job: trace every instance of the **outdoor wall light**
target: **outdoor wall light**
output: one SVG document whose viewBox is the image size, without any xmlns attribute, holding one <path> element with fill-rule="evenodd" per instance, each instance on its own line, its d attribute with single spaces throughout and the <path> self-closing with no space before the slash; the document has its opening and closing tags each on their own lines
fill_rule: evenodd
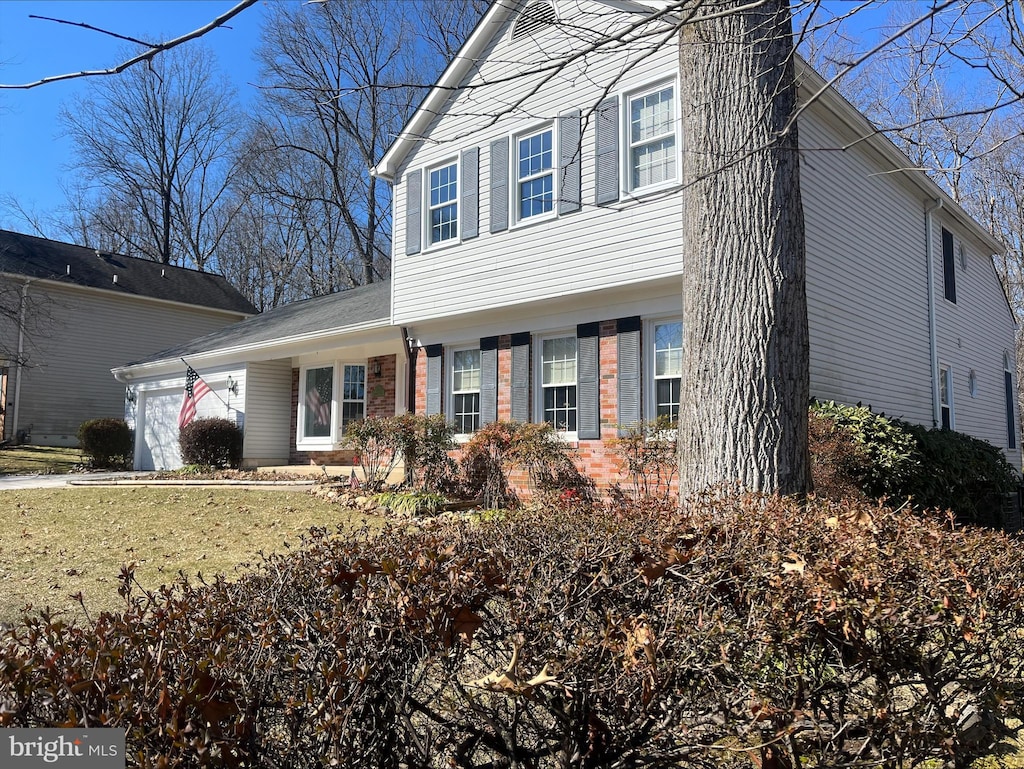
<svg viewBox="0 0 1024 769">
<path fill-rule="evenodd" d="M 382 372 L 382 368 L 379 361 L 375 361 L 373 365 L 372 372 L 373 376 L 379 378 Z"/>
<path fill-rule="evenodd" d="M 234 395 L 238 395 L 238 382 L 232 378 L 229 374 L 227 381 L 227 390 Z"/>
<path fill-rule="evenodd" d="M 137 397 L 134 389 L 130 386 L 126 386 L 125 391 L 125 401 L 135 405 Z"/>
</svg>

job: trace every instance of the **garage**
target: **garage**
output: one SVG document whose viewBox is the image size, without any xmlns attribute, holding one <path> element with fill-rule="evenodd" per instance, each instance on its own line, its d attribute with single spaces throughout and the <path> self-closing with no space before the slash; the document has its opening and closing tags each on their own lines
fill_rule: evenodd
<svg viewBox="0 0 1024 769">
<path fill-rule="evenodd" d="M 146 471 L 176 469 L 182 467 L 178 437 L 179 431 L 177 421 L 183 398 L 182 388 L 141 392 L 137 423 L 142 426 L 141 434 L 138 439 L 136 468 Z"/>
</svg>

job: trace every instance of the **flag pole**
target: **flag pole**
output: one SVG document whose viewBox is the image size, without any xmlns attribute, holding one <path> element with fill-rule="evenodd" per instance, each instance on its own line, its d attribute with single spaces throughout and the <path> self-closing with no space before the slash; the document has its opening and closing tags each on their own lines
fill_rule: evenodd
<svg viewBox="0 0 1024 769">
<path fill-rule="evenodd" d="M 216 389 L 211 386 L 199 375 L 197 370 L 193 367 L 182 357 L 178 358 L 186 365 L 187 369 L 190 369 L 195 372 L 198 379 L 204 382 L 209 389 L 209 391 L 213 394 L 224 404 L 226 408 L 231 409 L 230 405 L 217 393 Z"/>
</svg>

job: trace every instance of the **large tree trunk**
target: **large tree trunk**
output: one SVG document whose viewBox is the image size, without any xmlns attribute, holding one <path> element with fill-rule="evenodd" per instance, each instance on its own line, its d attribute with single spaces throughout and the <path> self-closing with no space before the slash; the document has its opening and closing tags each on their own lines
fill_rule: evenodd
<svg viewBox="0 0 1024 769">
<path fill-rule="evenodd" d="M 772 0 L 752 10 L 724 12 L 742 2 L 706 3 L 699 13 L 722 15 L 685 26 L 681 35 L 681 101 L 684 149 L 684 253 L 683 304 L 684 344 L 680 423 L 680 491 L 683 498 L 717 484 L 738 484 L 747 489 L 798 495 L 808 489 L 807 416 L 809 389 L 804 228 L 800 193 L 796 125 L 789 125 L 796 106 L 791 18 L 787 0 Z"/>
</svg>

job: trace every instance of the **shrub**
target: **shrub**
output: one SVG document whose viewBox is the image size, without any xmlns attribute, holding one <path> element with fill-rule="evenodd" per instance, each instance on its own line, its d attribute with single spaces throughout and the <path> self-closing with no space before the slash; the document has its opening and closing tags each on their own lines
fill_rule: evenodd
<svg viewBox="0 0 1024 769">
<path fill-rule="evenodd" d="M 80 448 L 86 456 L 90 466 L 101 468 L 130 468 L 133 460 L 133 434 L 124 419 L 106 418 L 88 420 L 80 425 L 77 435 Z"/>
<path fill-rule="evenodd" d="M 455 464 L 447 452 L 454 447 L 452 426 L 447 423 L 442 415 L 426 415 L 405 414 L 391 417 L 370 417 L 351 424 L 346 431 L 346 444 L 354 448 L 360 458 L 366 486 L 373 490 L 381 490 L 393 470 L 404 460 L 406 483 L 411 486 L 421 486 L 426 491 L 435 493 L 451 491 L 454 485 Z"/>
<path fill-rule="evenodd" d="M 526 476 L 530 492 L 537 498 L 558 498 L 568 489 L 574 490 L 578 498 L 589 501 L 593 495 L 592 483 L 580 474 L 564 444 L 549 423 L 526 423 L 514 421 L 496 421 L 481 427 L 464 447 L 460 462 L 462 474 L 471 495 L 480 496 L 486 508 L 515 507 L 519 500 L 512 487 L 511 476 L 518 471 Z"/>
<path fill-rule="evenodd" d="M 233 421 L 223 418 L 205 418 L 192 421 L 180 430 L 179 444 L 183 463 L 187 465 L 198 465 L 219 468 L 237 468 L 241 464 L 243 445 L 243 432 Z"/>
<path fill-rule="evenodd" d="M 998 449 L 983 441 L 954 431 L 927 428 L 872 412 L 869 408 L 845 406 L 830 402 L 813 404 L 811 411 L 811 453 L 816 492 L 823 496 L 847 495 L 851 486 L 874 498 L 887 498 L 896 504 L 910 499 L 916 508 L 950 509 L 960 521 L 998 525 L 1001 497 L 1014 489 L 1020 479 Z"/>
<path fill-rule="evenodd" d="M 632 499 L 638 499 L 654 497 L 668 501 L 672 494 L 672 485 L 679 469 L 678 432 L 676 425 L 665 416 L 655 420 L 622 428 L 623 436 L 612 441 L 612 446 L 630 480 Z"/>
<path fill-rule="evenodd" d="M 266 557 L 236 583 L 188 584 L 139 593 L 128 568 L 122 576 L 126 610 L 82 629 L 45 615 L 27 620 L 0 637 L 0 727 L 103 725 L 126 730 L 131 765 L 302 767 L 505 766 L 576 767 L 914 766 L 929 761 L 963 767 L 997 740 L 1024 687 L 1024 569 L 1012 541 L 999 532 L 951 529 L 945 522 L 862 503 L 847 505 L 721 494 L 676 516 L 655 504 L 596 512 L 525 511 L 488 523 L 448 522 L 349 534 L 315 531 L 300 551 Z"/>
</svg>

